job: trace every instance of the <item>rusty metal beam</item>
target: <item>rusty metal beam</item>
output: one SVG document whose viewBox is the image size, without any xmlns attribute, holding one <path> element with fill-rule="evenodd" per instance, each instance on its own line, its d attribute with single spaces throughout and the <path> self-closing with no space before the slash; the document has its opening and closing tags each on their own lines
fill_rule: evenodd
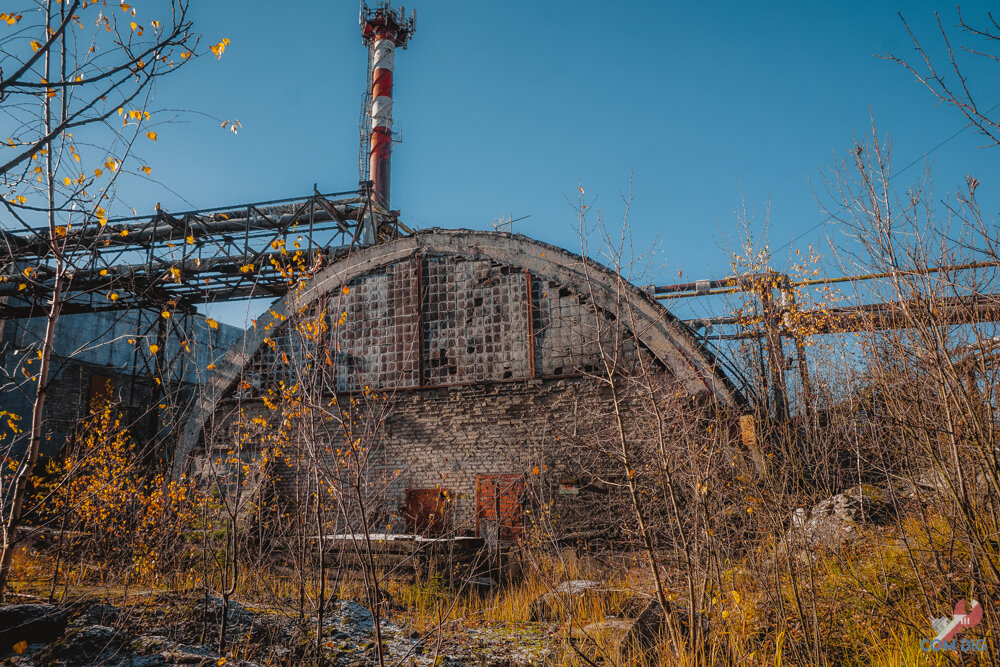
<svg viewBox="0 0 1000 667">
<path fill-rule="evenodd" d="M 916 299 L 903 302 L 892 302 L 803 311 L 802 315 L 812 321 L 811 335 L 912 328 L 921 324 L 961 325 L 982 322 L 1000 322 L 1000 294 L 979 294 L 966 297 L 943 297 L 935 299 Z M 743 325 L 744 319 L 737 317 L 687 319 L 686 324 L 695 329 L 716 326 Z M 757 338 L 764 334 L 756 332 L 744 332 L 731 336 L 735 338 Z"/>
</svg>

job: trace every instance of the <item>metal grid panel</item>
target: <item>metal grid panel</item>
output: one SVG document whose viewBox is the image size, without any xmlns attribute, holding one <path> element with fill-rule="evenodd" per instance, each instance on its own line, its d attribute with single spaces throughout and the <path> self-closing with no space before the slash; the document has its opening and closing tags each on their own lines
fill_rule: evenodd
<svg viewBox="0 0 1000 667">
<path fill-rule="evenodd" d="M 423 337 L 425 354 L 424 371 L 424 384 L 433 385 L 526 378 L 530 376 L 527 306 L 527 283 L 525 275 L 515 269 L 484 260 L 469 261 L 451 257 L 433 257 L 427 259 L 424 271 Z"/>
</svg>

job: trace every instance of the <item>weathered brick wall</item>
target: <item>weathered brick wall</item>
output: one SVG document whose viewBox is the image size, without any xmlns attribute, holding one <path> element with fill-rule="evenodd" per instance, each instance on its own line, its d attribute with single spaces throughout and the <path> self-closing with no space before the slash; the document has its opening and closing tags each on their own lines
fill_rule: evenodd
<svg viewBox="0 0 1000 667">
<path fill-rule="evenodd" d="M 435 389 L 397 394 L 393 399 L 384 442 L 383 479 L 391 478 L 394 471 L 400 471 L 398 479 L 390 485 L 387 494 L 390 507 L 397 509 L 393 527 L 402 528 L 401 511 L 406 489 L 442 488 L 448 490 L 453 500 L 453 528 L 460 531 L 474 529 L 476 508 L 476 475 L 522 474 L 531 479 L 536 468 L 540 475 L 576 474 L 573 461 L 559 455 L 566 452 L 565 443 L 577 439 L 595 425 L 587 422 L 593 409 L 608 405 L 608 395 L 590 378 L 568 378 Z"/>
<path fill-rule="evenodd" d="M 558 481 L 622 473 L 612 456 L 616 446 L 611 398 L 607 386 L 590 376 L 474 384 L 400 391 L 385 397 L 339 396 L 340 405 L 357 404 L 351 408 L 352 427 L 367 450 L 367 494 L 383 511 L 379 527 L 405 530 L 404 509 L 407 490 L 438 488 L 447 492 L 452 504 L 451 528 L 457 532 L 475 531 L 477 475 L 524 475 L 532 492 L 543 490 L 546 500 L 561 500 L 564 522 L 594 520 L 611 506 L 597 498 L 556 498 Z M 336 450 L 347 445 L 336 426 L 308 443 L 297 425 L 292 427 L 288 457 L 293 467 L 276 464 L 281 494 L 287 499 L 297 498 L 301 491 L 295 484 L 306 483 L 302 472 L 317 464 L 330 478 L 339 473 Z M 208 432 L 216 451 L 205 452 L 196 460 L 193 468 L 206 470 L 238 437 L 237 421 L 253 431 L 252 420 L 260 416 L 274 423 L 278 413 L 266 407 L 261 400 L 231 400 L 222 403 Z M 650 434 L 651 424 L 645 392 L 623 389 L 621 398 L 631 438 Z M 613 516 L 603 517 L 604 522 L 616 522 Z M 670 381 L 663 373 L 656 381 Z"/>
<path fill-rule="evenodd" d="M 633 344 L 615 339 L 616 327 L 597 314 L 586 296 L 491 260 L 469 260 L 453 256 L 415 256 L 351 280 L 344 289 L 328 294 L 306 317 L 323 313 L 329 330 L 317 340 L 303 343 L 302 321 L 287 320 L 245 370 L 241 391 L 218 406 L 215 419 L 206 426 L 208 448 L 195 469 L 235 442 L 240 410 L 245 425 L 258 415 L 273 420 L 276 413 L 264 407 L 258 396 L 281 382 L 338 392 L 341 407 L 373 401 L 369 391 L 387 396 L 379 407 L 387 419 L 375 418 L 376 407 L 352 413 L 352 426 L 368 450 L 368 492 L 386 509 L 385 523 L 397 531 L 405 527 L 403 512 L 407 490 L 443 488 L 451 499 L 454 530 L 475 530 L 477 475 L 525 475 L 529 481 L 538 481 L 534 471 L 551 479 L 578 474 L 586 462 L 572 448 L 609 425 L 610 399 L 606 387 L 585 373 L 603 370 L 598 340 L 604 341 L 608 355 L 620 351 L 619 364 L 636 360 Z M 307 447 L 326 470 L 337 470 L 336 450 L 346 445 L 336 429 L 322 436 L 292 436 L 290 457 L 304 461 Z M 297 463 L 292 470 L 278 465 L 285 497 L 296 496 Z M 669 382 L 668 373 L 644 352 L 648 367 Z M 330 378 L 325 384 L 312 381 L 318 372 Z"/>
<path fill-rule="evenodd" d="M 140 448 L 153 438 L 156 428 L 156 411 L 152 409 L 153 383 L 145 378 L 133 379 L 130 375 L 116 372 L 106 367 L 58 360 L 58 370 L 50 382 L 44 413 L 45 426 L 43 448 L 43 453 L 50 455 L 57 453 L 68 439 L 72 437 L 82 422 L 90 414 L 92 391 L 95 380 L 103 385 L 106 378 L 112 382 L 111 397 L 122 412 L 123 425 L 127 427 Z"/>
</svg>

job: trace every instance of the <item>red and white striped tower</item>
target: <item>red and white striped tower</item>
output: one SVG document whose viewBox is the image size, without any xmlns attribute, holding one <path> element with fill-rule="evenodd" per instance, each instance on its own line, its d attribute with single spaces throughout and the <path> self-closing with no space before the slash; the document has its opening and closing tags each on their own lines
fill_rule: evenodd
<svg viewBox="0 0 1000 667">
<path fill-rule="evenodd" d="M 392 97 L 394 52 L 397 47 L 406 48 L 408 40 L 415 30 L 416 11 L 406 18 L 404 8 L 393 9 L 387 1 L 382 1 L 373 9 L 362 3 L 360 20 L 364 44 L 371 49 L 371 129 L 369 149 L 369 177 L 374 183 L 373 191 L 375 203 L 388 210 L 390 198 L 390 163 L 392 139 Z"/>
</svg>

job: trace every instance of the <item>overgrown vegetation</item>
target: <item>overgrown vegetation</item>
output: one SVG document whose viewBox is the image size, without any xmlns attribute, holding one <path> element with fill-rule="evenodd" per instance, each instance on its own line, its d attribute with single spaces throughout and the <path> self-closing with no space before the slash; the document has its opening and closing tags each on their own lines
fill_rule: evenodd
<svg viewBox="0 0 1000 667">
<path fill-rule="evenodd" d="M 379 443 L 393 414 L 393 392 L 367 386 L 345 392 L 333 370 L 348 316 L 335 292 L 318 305 L 274 315 L 288 336 L 265 338 L 269 364 L 255 385 L 242 381 L 231 403 L 206 429 L 203 466 L 191 476 L 170 480 L 164 461 L 150 461 L 113 400 L 99 402 L 60 456 L 36 467 L 37 441 L 2 477 L 5 486 L 34 472 L 15 525 L 25 535 L 11 555 L 7 596 L 71 606 L 113 601 L 137 625 L 159 624 L 172 637 L 212 645 L 220 659 L 323 665 L 358 659 L 381 665 L 460 655 L 468 664 L 539 663 L 558 665 L 892 665 L 1000 662 L 993 639 L 1000 609 L 1000 461 L 997 421 L 997 283 L 1000 279 L 1000 239 L 977 203 L 975 178 L 943 208 L 934 204 L 927 182 L 898 193 L 892 188 L 889 150 L 875 131 L 832 171 L 828 186 L 846 240 L 835 248 L 841 273 L 867 276 L 836 291 L 818 281 L 821 258 L 811 248 L 789 274 L 779 271 L 751 225 L 734 258 L 727 310 L 739 332 L 730 350 L 754 400 L 738 406 L 692 400 L 679 376 L 665 374 L 641 343 L 627 228 L 615 235 L 579 201 L 582 238 L 601 237 L 598 255 L 614 276 L 611 307 L 594 305 L 591 332 L 601 363 L 584 370 L 604 399 L 560 445 L 602 495 L 571 519 L 558 460 L 544 461 L 526 473 L 525 532 L 505 541 L 502 526 L 485 525 L 482 552 L 460 564 L 431 540 L 410 551 L 394 551 L 387 536 L 406 521 L 388 503 L 401 472 L 380 456 Z M 939 630 L 930 619 L 949 618 L 959 600 L 982 607 L 982 620 L 958 636 L 974 640 L 974 655 L 926 649 Z M 345 653 L 346 638 L 327 621 L 357 600 L 373 623 L 361 654 Z M 299 252 L 275 246 L 275 259 L 295 293 L 316 270 Z M 276 615 L 289 622 L 265 637 L 249 628 L 250 613 Z M 17 417 L 1 412 L 4 448 L 19 429 Z M 444 522 L 449 499 L 434 510 Z"/>
</svg>

